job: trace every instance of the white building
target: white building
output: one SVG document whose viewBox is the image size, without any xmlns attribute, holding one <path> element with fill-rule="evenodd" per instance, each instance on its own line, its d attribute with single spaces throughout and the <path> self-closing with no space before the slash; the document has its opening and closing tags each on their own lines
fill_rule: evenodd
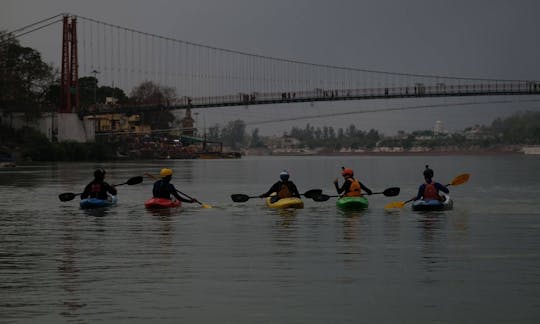
<svg viewBox="0 0 540 324">
<path fill-rule="evenodd" d="M 446 132 L 443 125 L 442 121 L 436 121 L 435 125 L 433 129 L 434 134 L 442 134 L 446 133 Z"/>
</svg>

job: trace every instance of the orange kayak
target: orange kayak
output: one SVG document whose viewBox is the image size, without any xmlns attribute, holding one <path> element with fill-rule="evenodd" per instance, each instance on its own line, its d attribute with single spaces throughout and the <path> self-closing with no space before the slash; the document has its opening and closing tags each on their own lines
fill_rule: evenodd
<svg viewBox="0 0 540 324">
<path fill-rule="evenodd" d="M 166 208 L 177 207 L 181 206 L 181 202 L 177 200 L 173 200 L 162 198 L 151 198 L 144 202 L 146 208 L 153 209 Z"/>
</svg>

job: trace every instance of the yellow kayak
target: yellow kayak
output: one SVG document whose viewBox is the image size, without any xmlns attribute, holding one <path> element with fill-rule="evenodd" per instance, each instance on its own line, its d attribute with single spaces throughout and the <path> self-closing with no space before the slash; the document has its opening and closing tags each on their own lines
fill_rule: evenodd
<svg viewBox="0 0 540 324">
<path fill-rule="evenodd" d="M 299 198 L 294 197 L 288 198 L 284 198 L 280 199 L 275 202 L 272 203 L 272 197 L 268 197 L 264 200 L 266 201 L 266 205 L 270 208 L 280 209 L 289 208 L 299 208 L 297 209 L 303 208 L 304 205 L 302 200 Z"/>
</svg>

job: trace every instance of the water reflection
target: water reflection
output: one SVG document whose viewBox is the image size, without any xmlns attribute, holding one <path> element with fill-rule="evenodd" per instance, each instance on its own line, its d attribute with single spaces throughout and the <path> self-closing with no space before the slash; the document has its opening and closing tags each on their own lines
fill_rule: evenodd
<svg viewBox="0 0 540 324">
<path fill-rule="evenodd" d="M 348 241 L 358 239 L 358 224 L 361 218 L 366 211 L 340 211 L 338 215 L 343 216 L 343 234 L 344 232 L 343 238 Z"/>
<path fill-rule="evenodd" d="M 85 209 L 80 209 L 83 211 L 84 215 L 94 217 L 103 217 L 107 216 L 110 212 L 110 207 L 102 207 L 104 208 Z"/>
<path fill-rule="evenodd" d="M 422 264 L 424 265 L 427 272 L 433 272 L 442 268 L 442 262 L 447 262 L 447 258 L 443 257 L 446 255 L 447 243 L 446 238 L 447 234 L 442 228 L 447 216 L 445 212 L 434 212 L 431 211 L 427 212 L 419 212 L 419 226 L 421 230 L 421 240 L 422 244 L 421 255 Z"/>
<path fill-rule="evenodd" d="M 77 255 L 79 251 L 78 246 L 80 242 L 80 234 L 77 229 L 80 224 L 77 219 L 75 213 L 62 218 L 61 226 L 63 233 L 59 242 L 61 253 L 59 261 L 60 263 L 57 268 L 61 282 L 61 289 L 65 292 L 62 296 L 62 305 L 66 307 L 59 314 L 66 317 L 72 318 L 77 316 L 76 312 L 87 305 L 80 300 L 78 295 L 80 288 L 80 269 L 78 265 Z"/>
<path fill-rule="evenodd" d="M 276 224 L 280 227 L 293 229 L 297 227 L 295 225 L 296 221 L 296 217 L 298 213 L 298 209 L 278 209 L 276 211 L 279 216 L 279 219 L 278 219 Z"/>
<path fill-rule="evenodd" d="M 154 220 L 156 220 L 152 223 L 157 225 L 156 229 L 159 234 L 159 246 L 167 252 L 171 252 L 171 248 L 173 244 L 174 230 L 174 216 L 181 215 L 182 208 L 164 208 L 162 209 L 154 209 L 150 210 L 146 209 L 146 213 Z"/>
</svg>

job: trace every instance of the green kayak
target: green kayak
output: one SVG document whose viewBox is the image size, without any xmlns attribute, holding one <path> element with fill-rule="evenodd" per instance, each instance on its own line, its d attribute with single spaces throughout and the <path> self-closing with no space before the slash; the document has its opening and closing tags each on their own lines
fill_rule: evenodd
<svg viewBox="0 0 540 324">
<path fill-rule="evenodd" d="M 336 202 L 337 207 L 344 210 L 354 210 L 365 209 L 367 208 L 369 204 L 367 198 L 366 198 L 362 196 L 360 197 L 345 197 L 339 198 Z"/>
</svg>

